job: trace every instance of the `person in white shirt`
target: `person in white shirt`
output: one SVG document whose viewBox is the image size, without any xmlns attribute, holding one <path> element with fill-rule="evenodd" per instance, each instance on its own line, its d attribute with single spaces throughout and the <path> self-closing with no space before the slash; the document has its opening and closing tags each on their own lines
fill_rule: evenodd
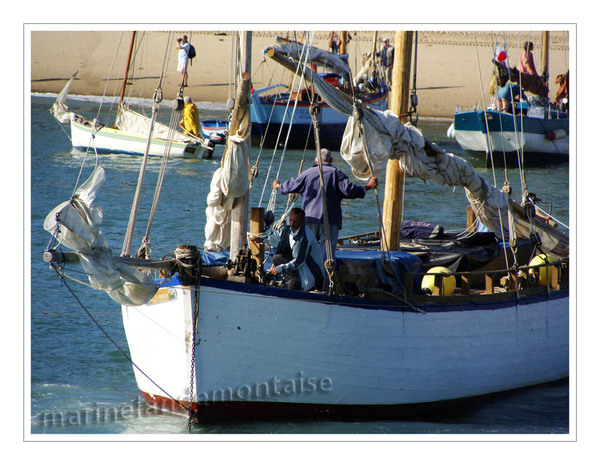
<svg viewBox="0 0 600 465">
<path fill-rule="evenodd" d="M 177 70 L 182 76 L 182 83 L 183 87 L 187 87 L 188 75 L 187 69 L 189 60 L 189 55 L 190 45 L 188 42 L 187 37 L 185 34 L 182 38 L 177 38 L 178 59 L 178 63 Z"/>
</svg>

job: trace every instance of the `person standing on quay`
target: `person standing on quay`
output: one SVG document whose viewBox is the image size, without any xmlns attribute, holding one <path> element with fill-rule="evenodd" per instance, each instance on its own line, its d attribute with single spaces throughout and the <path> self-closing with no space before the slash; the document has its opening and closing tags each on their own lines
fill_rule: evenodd
<svg viewBox="0 0 600 465">
<path fill-rule="evenodd" d="M 381 65 L 384 71 L 385 80 L 388 87 L 390 87 L 392 83 L 392 72 L 394 60 L 394 47 L 389 45 L 389 39 L 384 37 L 383 43 L 383 47 L 381 48 L 379 53 L 380 57 Z"/>
<path fill-rule="evenodd" d="M 178 59 L 178 63 L 177 70 L 182 76 L 182 86 L 187 88 L 188 82 L 188 73 L 187 69 L 189 60 L 189 55 L 190 45 L 188 42 L 187 37 L 185 34 L 182 38 L 177 38 Z"/>
</svg>

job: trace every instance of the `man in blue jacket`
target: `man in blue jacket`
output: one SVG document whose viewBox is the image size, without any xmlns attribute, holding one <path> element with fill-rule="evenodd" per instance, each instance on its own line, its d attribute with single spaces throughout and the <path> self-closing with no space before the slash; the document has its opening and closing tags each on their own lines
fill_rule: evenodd
<svg viewBox="0 0 600 465">
<path fill-rule="evenodd" d="M 334 255 L 339 232 L 342 228 L 342 221 L 341 200 L 346 198 L 350 199 L 363 198 L 368 190 L 377 187 L 379 181 L 375 177 L 370 179 L 366 185 L 362 186 L 352 183 L 342 171 L 332 166 L 332 158 L 331 153 L 328 149 L 322 148 L 320 153 L 323 171 L 324 185 L 326 194 L 328 218 L 332 251 Z M 315 165 L 302 173 L 297 177 L 281 183 L 277 179 L 273 183 L 273 188 L 278 190 L 281 194 L 298 193 L 303 196 L 303 207 L 306 217 L 306 224 L 312 231 L 321 246 L 323 257 L 326 258 L 325 233 L 324 229 L 323 210 L 318 162 L 318 158 L 315 158 Z"/>
<path fill-rule="evenodd" d="M 324 259 L 321 255 L 321 250 L 317 241 L 310 229 L 306 228 L 304 210 L 296 207 L 291 210 L 289 216 L 289 224 L 273 232 L 280 236 L 280 241 L 272 261 L 273 266 L 267 271 L 272 275 L 285 279 L 287 287 L 291 289 L 302 289 L 306 291 L 322 288 L 325 276 L 323 265 Z"/>
</svg>

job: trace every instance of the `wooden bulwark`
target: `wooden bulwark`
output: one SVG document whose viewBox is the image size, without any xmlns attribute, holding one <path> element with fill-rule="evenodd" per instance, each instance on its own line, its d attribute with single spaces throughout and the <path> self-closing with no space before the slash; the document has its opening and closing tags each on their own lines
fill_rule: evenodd
<svg viewBox="0 0 600 465">
<path fill-rule="evenodd" d="M 457 287 L 452 295 L 446 296 L 441 295 L 442 279 L 448 274 L 428 273 L 406 273 L 404 280 L 407 299 L 413 302 L 437 301 L 464 301 L 488 299 L 496 299 L 501 296 L 513 295 L 516 297 L 557 291 L 569 288 L 568 260 L 563 260 L 546 264 L 531 266 L 525 266 L 518 269 L 516 273 L 514 269 L 508 269 L 492 271 L 483 271 L 457 272 L 451 274 L 456 277 Z M 435 283 L 431 295 L 421 294 L 414 291 L 414 282 L 420 282 L 425 275 L 436 275 Z M 545 269 L 546 275 L 546 283 L 541 285 L 538 277 L 541 269 Z M 471 286 L 473 281 L 485 283 L 483 288 L 478 289 Z"/>
<path fill-rule="evenodd" d="M 414 303 L 430 302 L 462 302 L 488 300 L 496 300 L 500 297 L 505 298 L 517 298 L 524 296 L 555 292 L 569 287 L 568 259 L 544 264 L 503 270 L 458 272 L 452 273 L 456 280 L 457 286 L 452 295 L 442 295 L 442 280 L 448 273 L 404 273 L 404 286 L 407 300 Z M 140 269 L 170 272 L 178 265 L 175 259 L 150 260 L 125 257 L 114 257 L 115 261 Z M 44 253 L 44 261 L 56 264 L 72 264 L 79 263 L 78 253 L 49 250 Z M 201 266 L 201 274 L 210 278 L 232 280 L 224 266 Z M 415 283 L 420 283 L 424 275 L 437 275 L 431 295 L 422 293 L 415 289 Z M 373 291 L 376 280 L 374 270 L 362 276 L 353 276 L 354 280 L 359 281 Z M 538 277 L 541 269 L 545 269 L 546 283 L 541 285 Z M 343 266 L 339 271 L 342 275 L 349 272 Z M 475 283 L 483 283 L 483 286 L 476 286 Z"/>
</svg>

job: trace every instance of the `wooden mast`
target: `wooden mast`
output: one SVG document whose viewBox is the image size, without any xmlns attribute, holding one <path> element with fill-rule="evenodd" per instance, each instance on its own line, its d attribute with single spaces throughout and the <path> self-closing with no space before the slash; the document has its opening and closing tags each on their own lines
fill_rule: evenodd
<svg viewBox="0 0 600 465">
<path fill-rule="evenodd" d="M 376 59 L 377 47 L 378 31 L 375 31 L 373 38 L 372 48 L 371 55 L 372 64 L 372 68 L 376 68 Z"/>
<path fill-rule="evenodd" d="M 229 130 L 229 134 L 233 135 L 237 132 L 240 122 L 243 117 L 243 113 L 250 111 L 249 106 L 251 59 L 252 35 L 251 31 L 239 31 L 240 49 L 240 67 L 241 75 L 238 82 L 238 96 L 232 114 L 232 118 Z M 247 237 L 248 225 L 249 192 L 235 199 L 231 213 L 230 256 L 233 262 L 246 242 Z M 250 144 L 250 138 L 243 143 Z M 250 159 L 247 164 L 248 170 L 250 165 Z M 243 169 L 246 167 L 239 167 Z"/>
<path fill-rule="evenodd" d="M 400 240 L 403 205 L 403 188 L 404 176 L 397 159 L 389 159 L 387 163 L 383 212 L 382 250 L 389 251 L 398 250 Z M 408 113 L 411 57 L 413 32 L 407 31 L 397 31 L 395 37 L 395 55 L 392 78 L 392 86 L 389 100 L 390 102 L 389 109 L 399 116 L 401 122 L 406 124 Z"/>
<path fill-rule="evenodd" d="M 136 35 L 136 31 L 133 31 L 132 34 L 130 46 L 128 56 L 125 73 L 121 90 L 119 103 L 117 111 L 117 115 L 122 107 L 125 94 L 127 83 L 131 62 L 135 40 Z"/>
<path fill-rule="evenodd" d="M 348 39 L 348 31 L 341 31 L 341 39 L 339 53 L 341 55 L 346 55 L 347 41 L 348 43 L 347 37 Z"/>
<path fill-rule="evenodd" d="M 547 85 L 549 80 L 549 31 L 543 31 L 542 36 L 542 60 L 541 77 L 543 82 Z"/>
</svg>

